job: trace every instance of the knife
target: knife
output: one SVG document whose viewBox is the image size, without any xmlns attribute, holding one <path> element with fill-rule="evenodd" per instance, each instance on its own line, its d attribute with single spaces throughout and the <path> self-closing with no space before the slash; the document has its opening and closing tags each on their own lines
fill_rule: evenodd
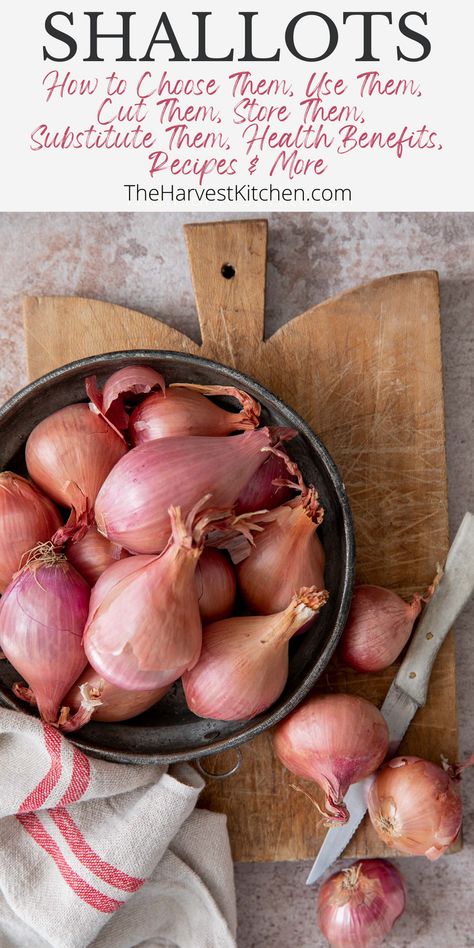
<svg viewBox="0 0 474 948">
<path fill-rule="evenodd" d="M 405 657 L 380 709 L 389 727 L 389 757 L 393 757 L 414 715 L 426 702 L 430 677 L 435 659 L 450 629 L 474 591 L 474 514 L 466 513 L 449 551 L 443 575 L 433 596 L 425 608 L 416 629 Z M 344 826 L 329 829 L 306 882 L 308 886 L 319 879 L 345 849 L 365 815 L 368 796 L 375 774 L 364 780 L 352 785 L 344 799 L 351 817 Z"/>
</svg>

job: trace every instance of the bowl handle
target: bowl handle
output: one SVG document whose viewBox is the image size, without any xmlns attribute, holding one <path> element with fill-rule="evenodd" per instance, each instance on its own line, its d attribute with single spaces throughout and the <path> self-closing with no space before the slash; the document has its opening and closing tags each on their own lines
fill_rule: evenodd
<svg viewBox="0 0 474 948">
<path fill-rule="evenodd" d="M 195 761 L 197 768 L 201 774 L 203 776 L 207 779 L 222 780 L 229 778 L 237 774 L 240 769 L 242 762 L 242 753 L 240 749 L 236 747 L 235 751 L 236 757 L 236 762 L 233 767 L 226 771 L 221 773 L 216 773 L 208 771 L 206 769 L 199 759 Z M 204 758 L 206 761 L 208 758 Z"/>
<path fill-rule="evenodd" d="M 244 371 L 249 363 L 249 355 L 261 346 L 264 332 L 265 295 L 268 221 L 251 219 L 242 221 L 191 224 L 184 227 L 203 344 L 207 356 Z"/>
</svg>

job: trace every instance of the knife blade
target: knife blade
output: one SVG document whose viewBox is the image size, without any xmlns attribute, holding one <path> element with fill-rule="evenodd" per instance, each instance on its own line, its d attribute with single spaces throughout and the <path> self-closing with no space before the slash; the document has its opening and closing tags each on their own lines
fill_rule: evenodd
<svg viewBox="0 0 474 948">
<path fill-rule="evenodd" d="M 469 512 L 465 515 L 448 554 L 444 571 L 438 586 L 426 607 L 418 624 L 405 657 L 380 709 L 389 727 L 389 757 L 393 756 L 415 714 L 426 702 L 430 676 L 437 655 L 452 625 L 465 606 L 474 591 L 474 515 Z M 343 826 L 329 829 L 316 859 L 306 881 L 307 886 L 313 884 L 343 852 L 365 815 L 369 790 L 376 777 L 372 776 L 351 786 L 344 799 L 350 814 L 348 822 Z"/>
</svg>

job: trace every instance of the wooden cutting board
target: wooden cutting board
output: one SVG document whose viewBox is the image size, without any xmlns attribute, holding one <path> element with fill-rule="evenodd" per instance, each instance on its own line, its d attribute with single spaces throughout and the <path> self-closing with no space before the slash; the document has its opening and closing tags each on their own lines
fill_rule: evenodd
<svg viewBox="0 0 474 948">
<path fill-rule="evenodd" d="M 119 349 L 162 348 L 198 353 L 249 373 L 299 411 L 327 445 L 344 477 L 355 518 L 358 581 L 390 586 L 405 596 L 428 585 L 448 549 L 447 492 L 438 276 L 432 271 L 396 275 L 377 280 L 313 307 L 264 341 L 264 328 L 267 222 L 250 220 L 240 222 L 195 224 L 185 228 L 202 337 L 202 346 L 159 321 L 110 303 L 74 298 L 28 298 L 24 305 L 29 374 L 31 380 L 58 366 L 81 357 Z M 304 796 L 291 789 L 292 777 L 273 759 L 269 733 L 243 747 L 243 764 L 239 774 L 224 782 L 209 782 L 203 803 L 228 815 L 234 858 L 242 861 L 304 859 L 314 856 L 325 834 L 316 810 Z M 454 647 L 451 636 L 442 649 L 433 673 L 428 706 L 416 716 L 403 744 L 402 751 L 439 761 L 440 753 L 454 760 L 457 754 Z M 358 676 L 334 663 L 320 684 L 325 689 L 348 690 L 381 704 L 396 669 L 377 675 Z M 378 855 L 384 851 L 369 826 L 363 823 L 348 851 L 351 855 Z M 231 754 L 207 765 L 224 770 L 236 760 Z M 315 291 L 308 285 L 308 301 Z"/>
</svg>

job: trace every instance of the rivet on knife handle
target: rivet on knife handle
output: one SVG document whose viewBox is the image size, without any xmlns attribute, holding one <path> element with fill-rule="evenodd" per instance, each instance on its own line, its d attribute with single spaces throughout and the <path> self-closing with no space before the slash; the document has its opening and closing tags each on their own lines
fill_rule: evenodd
<svg viewBox="0 0 474 948">
<path fill-rule="evenodd" d="M 474 578 L 474 516 L 470 513 L 466 513 L 449 553 L 447 559 L 442 581 L 424 611 L 411 642 L 407 655 L 400 668 L 395 680 L 396 685 L 412 698 L 421 708 L 426 702 L 429 683 L 433 664 L 451 626 L 471 595 Z"/>
</svg>

